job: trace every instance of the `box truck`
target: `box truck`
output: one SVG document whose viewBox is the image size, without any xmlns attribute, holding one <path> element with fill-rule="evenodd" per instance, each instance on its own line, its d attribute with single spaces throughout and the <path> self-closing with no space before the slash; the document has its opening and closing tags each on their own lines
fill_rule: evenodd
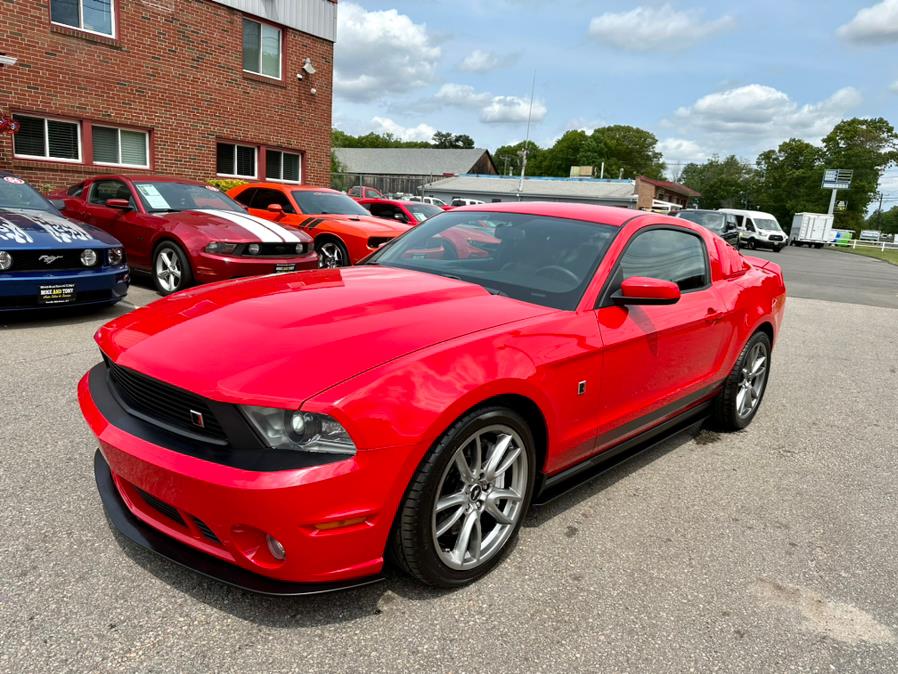
<svg viewBox="0 0 898 674">
<path fill-rule="evenodd" d="M 795 213 L 790 234 L 790 244 L 797 246 L 807 245 L 820 248 L 833 240 L 832 229 L 834 216 L 825 214 L 811 213 Z"/>
</svg>

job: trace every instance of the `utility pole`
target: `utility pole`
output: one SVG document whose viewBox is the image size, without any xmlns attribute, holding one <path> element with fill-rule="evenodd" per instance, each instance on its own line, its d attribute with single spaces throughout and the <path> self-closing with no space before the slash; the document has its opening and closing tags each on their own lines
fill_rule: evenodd
<svg viewBox="0 0 898 674">
<path fill-rule="evenodd" d="M 882 212 L 883 204 L 883 192 L 879 192 L 879 197 L 878 222 L 878 230 L 880 234 L 880 239 L 882 239 L 882 222 L 883 210 Z"/>
</svg>

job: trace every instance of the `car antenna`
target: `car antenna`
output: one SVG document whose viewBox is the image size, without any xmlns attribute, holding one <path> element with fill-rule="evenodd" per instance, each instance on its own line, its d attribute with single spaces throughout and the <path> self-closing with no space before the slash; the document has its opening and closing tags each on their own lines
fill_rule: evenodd
<svg viewBox="0 0 898 674">
<path fill-rule="evenodd" d="M 535 89 L 536 72 L 534 69 L 532 80 L 530 101 L 529 106 L 527 127 L 524 148 L 522 152 L 522 162 L 520 179 L 518 189 L 518 200 L 520 201 L 524 186 L 524 182 L 526 170 L 529 147 Z"/>
</svg>

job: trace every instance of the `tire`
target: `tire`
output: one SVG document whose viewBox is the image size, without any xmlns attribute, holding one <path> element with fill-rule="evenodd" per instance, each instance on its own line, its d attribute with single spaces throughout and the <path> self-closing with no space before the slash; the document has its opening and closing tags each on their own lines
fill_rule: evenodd
<svg viewBox="0 0 898 674">
<path fill-rule="evenodd" d="M 193 281 L 192 271 L 186 255 L 178 245 L 168 240 L 159 244 L 154 251 L 151 272 L 156 290 L 161 296 L 166 296 L 190 286 Z"/>
<path fill-rule="evenodd" d="M 751 250 L 755 250 L 757 246 L 755 239 L 754 240 L 753 238 L 748 240 L 748 242 L 747 247 Z"/>
<path fill-rule="evenodd" d="M 490 407 L 472 411 L 454 423 L 439 439 L 422 461 L 408 488 L 395 520 L 391 543 L 392 558 L 403 570 L 425 584 L 446 588 L 462 586 L 482 577 L 500 563 L 516 538 L 532 497 L 535 472 L 535 456 L 533 436 L 528 425 L 518 414 L 504 407 Z M 493 453 L 508 437 L 503 454 L 496 459 L 502 472 L 491 480 L 488 473 Z M 469 473 L 478 466 L 488 474 L 478 479 L 464 480 L 457 456 L 461 456 Z M 479 463 L 475 455 L 478 438 L 481 450 Z M 500 492 L 510 497 L 493 497 Z M 438 501 L 444 502 L 443 508 L 437 509 Z M 505 519 L 493 518 L 492 511 Z"/>
<path fill-rule="evenodd" d="M 751 423 L 761 405 L 769 377 L 771 364 L 771 343 L 769 337 L 762 331 L 754 334 L 745 345 L 730 374 L 725 381 L 723 390 L 714 402 L 711 419 L 714 426 L 720 430 L 729 432 L 743 429 Z M 759 369 L 757 362 L 759 357 L 763 357 L 763 370 L 753 376 L 748 368 Z M 746 403 L 745 396 L 750 396 L 750 409 Z"/>
<path fill-rule="evenodd" d="M 350 266 L 351 263 L 348 251 L 345 246 L 340 240 L 328 237 L 316 242 L 315 249 L 319 256 L 319 268 L 336 268 Z"/>
</svg>

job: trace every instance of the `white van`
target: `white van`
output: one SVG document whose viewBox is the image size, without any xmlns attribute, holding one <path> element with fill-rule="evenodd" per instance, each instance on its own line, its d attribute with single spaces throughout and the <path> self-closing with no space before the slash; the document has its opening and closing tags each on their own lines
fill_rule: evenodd
<svg viewBox="0 0 898 674">
<path fill-rule="evenodd" d="M 476 205 L 481 205 L 485 203 L 484 201 L 473 199 L 457 198 L 453 198 L 451 202 L 451 207 L 458 207 Z"/>
<path fill-rule="evenodd" d="M 765 212 L 739 209 L 721 208 L 720 212 L 736 215 L 737 225 L 739 230 L 741 247 L 746 247 L 750 249 L 762 248 L 769 248 L 775 252 L 780 252 L 787 243 L 787 236 L 773 215 Z"/>
</svg>

